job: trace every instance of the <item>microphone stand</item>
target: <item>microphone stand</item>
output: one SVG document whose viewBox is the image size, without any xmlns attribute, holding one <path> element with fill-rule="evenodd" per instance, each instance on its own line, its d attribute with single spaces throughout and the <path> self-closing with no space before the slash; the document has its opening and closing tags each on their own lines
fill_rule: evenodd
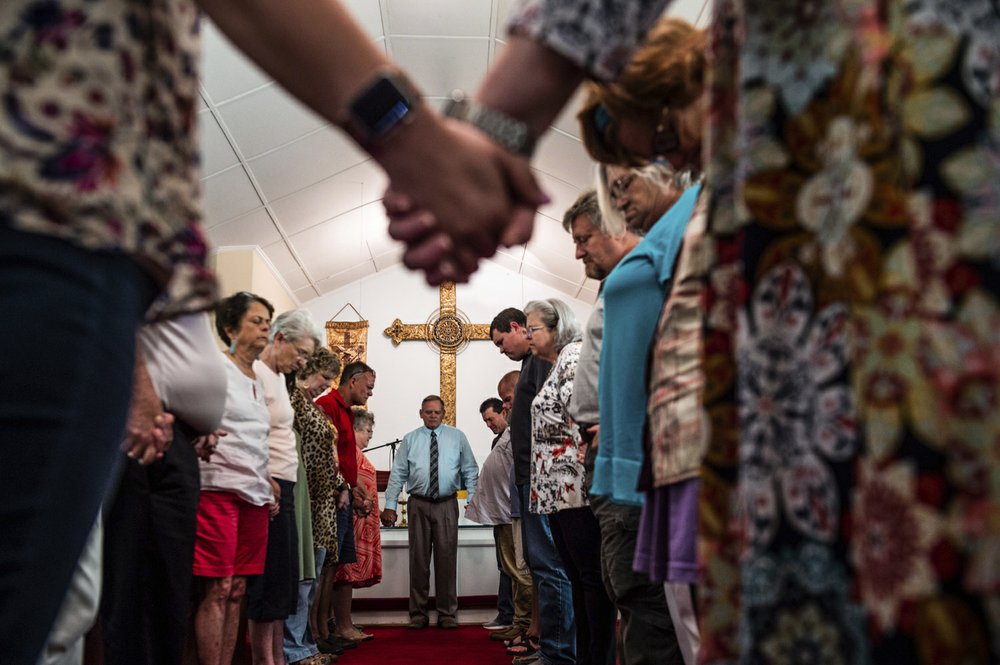
<svg viewBox="0 0 1000 665">
<path fill-rule="evenodd" d="M 387 447 L 390 447 L 390 470 L 391 470 L 394 460 L 396 450 L 396 446 L 402 442 L 402 440 L 398 438 L 392 441 L 372 447 L 366 447 L 364 452 L 369 452 Z"/>
</svg>

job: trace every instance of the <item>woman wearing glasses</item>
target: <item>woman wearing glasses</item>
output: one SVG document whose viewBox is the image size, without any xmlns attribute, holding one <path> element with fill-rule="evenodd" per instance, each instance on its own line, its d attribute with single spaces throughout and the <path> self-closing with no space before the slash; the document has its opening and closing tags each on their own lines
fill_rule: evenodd
<svg viewBox="0 0 1000 665">
<path fill-rule="evenodd" d="M 249 579 L 247 586 L 249 627 L 254 665 L 268 665 L 280 661 L 283 645 L 284 620 L 296 611 L 299 576 L 298 541 L 294 496 L 299 460 L 293 428 L 294 412 L 290 399 L 285 375 L 294 373 L 306 366 L 314 351 L 321 343 L 317 328 L 307 311 L 299 309 L 283 313 L 271 325 L 268 343 L 252 366 L 264 388 L 264 396 L 270 415 L 270 430 L 268 436 L 268 470 L 275 501 L 271 504 L 264 572 Z"/>
<path fill-rule="evenodd" d="M 615 639 L 616 609 L 608 597 L 601 576 L 599 525 L 588 505 L 583 466 L 585 449 L 578 430 L 568 416 L 567 411 L 580 354 L 582 331 L 571 309 L 560 299 L 532 300 L 525 307 L 527 337 L 532 354 L 554 365 L 532 403 L 531 412 L 532 439 L 529 511 L 548 516 L 553 538 L 574 589 L 574 613 L 576 617 L 576 662 L 580 665 L 613 665 L 615 661 Z"/>
<path fill-rule="evenodd" d="M 195 613 L 195 630 L 198 659 L 204 665 L 216 665 L 231 662 L 236 643 L 241 605 L 246 589 L 246 575 L 259 575 L 264 572 L 268 529 L 268 506 L 275 501 L 268 469 L 268 437 L 271 421 L 264 385 L 254 364 L 267 345 L 273 308 L 268 301 L 252 293 L 241 292 L 222 301 L 216 309 L 216 330 L 228 349 L 224 352 L 227 381 L 226 403 L 221 428 L 225 432 L 209 461 L 200 461 L 201 491 L 198 510 L 193 573 L 203 578 L 204 594 Z"/>
</svg>

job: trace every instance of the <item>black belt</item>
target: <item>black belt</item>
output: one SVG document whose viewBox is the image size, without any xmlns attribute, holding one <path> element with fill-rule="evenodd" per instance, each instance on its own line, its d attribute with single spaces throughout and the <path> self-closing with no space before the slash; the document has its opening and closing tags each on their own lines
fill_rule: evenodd
<svg viewBox="0 0 1000 665">
<path fill-rule="evenodd" d="M 438 503 L 442 503 L 456 498 L 456 494 L 454 493 L 449 495 L 435 498 L 430 497 L 416 494 L 409 494 L 409 498 L 428 502 L 437 504 Z"/>
</svg>

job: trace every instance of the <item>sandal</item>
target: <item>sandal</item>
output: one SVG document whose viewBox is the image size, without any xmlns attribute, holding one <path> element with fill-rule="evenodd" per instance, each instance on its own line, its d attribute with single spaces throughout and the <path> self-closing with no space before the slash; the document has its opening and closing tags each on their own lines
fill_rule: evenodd
<svg viewBox="0 0 1000 665">
<path fill-rule="evenodd" d="M 538 638 L 533 636 L 524 636 L 524 638 L 520 643 L 513 644 L 506 649 L 507 656 L 531 656 L 540 650 L 540 644 Z"/>
</svg>

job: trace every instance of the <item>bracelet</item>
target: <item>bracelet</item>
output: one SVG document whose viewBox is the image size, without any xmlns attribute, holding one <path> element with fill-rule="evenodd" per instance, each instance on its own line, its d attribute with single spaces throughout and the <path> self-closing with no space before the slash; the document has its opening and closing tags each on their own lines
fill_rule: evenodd
<svg viewBox="0 0 1000 665">
<path fill-rule="evenodd" d="M 470 99 L 460 90 L 454 90 L 443 111 L 444 116 L 465 122 L 475 127 L 507 150 L 530 159 L 535 149 L 537 138 L 526 123 L 483 105 Z"/>
</svg>

